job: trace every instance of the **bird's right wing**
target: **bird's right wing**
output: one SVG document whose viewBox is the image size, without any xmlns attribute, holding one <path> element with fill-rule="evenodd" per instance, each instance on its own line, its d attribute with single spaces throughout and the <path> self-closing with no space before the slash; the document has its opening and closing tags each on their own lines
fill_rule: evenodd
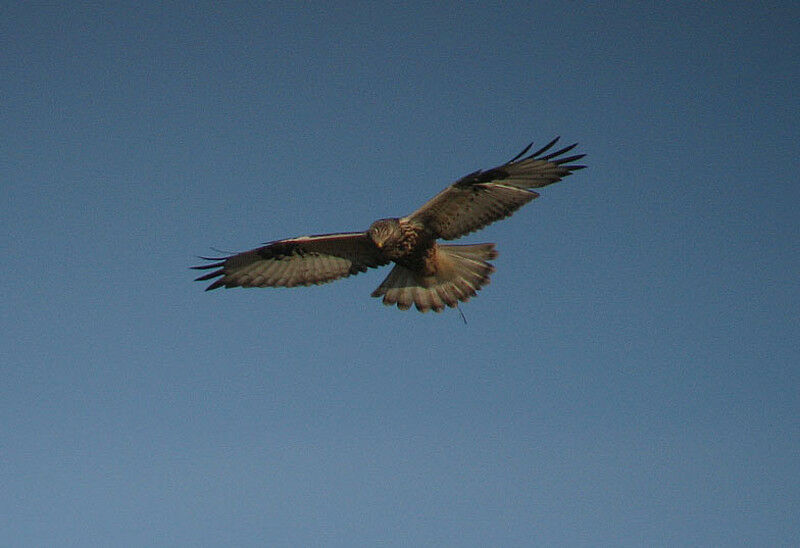
<svg viewBox="0 0 800 548">
<path fill-rule="evenodd" d="M 213 263 L 192 267 L 199 270 L 217 269 L 199 277 L 195 281 L 204 281 L 219 277 L 205 290 L 211 290 L 221 287 L 291 287 L 325 283 L 365 271 L 369 268 L 383 265 L 388 263 L 364 232 L 345 233 L 308 236 L 275 241 L 259 248 L 225 257 L 201 257 Z"/>
<path fill-rule="evenodd" d="M 463 177 L 445 189 L 405 219 L 426 228 L 433 234 L 444 239 L 454 239 L 511 215 L 515 210 L 540 195 L 530 189 L 546 186 L 555 182 L 586 166 L 570 164 L 582 158 L 583 154 L 566 157 L 559 157 L 575 148 L 575 144 L 544 155 L 557 141 L 558 137 L 540 149 L 523 158 L 532 145 L 530 145 L 510 161 L 500 166 L 484 171 L 477 171 Z"/>
</svg>

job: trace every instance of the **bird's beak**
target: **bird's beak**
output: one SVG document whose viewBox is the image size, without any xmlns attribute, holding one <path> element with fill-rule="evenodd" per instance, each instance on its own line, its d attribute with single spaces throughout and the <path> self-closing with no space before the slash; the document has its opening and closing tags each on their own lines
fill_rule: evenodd
<svg viewBox="0 0 800 548">
<path fill-rule="evenodd" d="M 375 242 L 376 247 L 380 250 L 382 250 L 383 246 L 383 242 Z"/>
</svg>

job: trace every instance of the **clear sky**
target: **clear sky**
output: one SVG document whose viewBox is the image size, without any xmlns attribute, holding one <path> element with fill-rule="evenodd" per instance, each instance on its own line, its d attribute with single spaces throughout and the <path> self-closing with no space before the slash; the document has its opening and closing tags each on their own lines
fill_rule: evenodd
<svg viewBox="0 0 800 548">
<path fill-rule="evenodd" d="M 347 3 L 298 7 L 293 3 L 117 3 L 104 7 L 33 7 L 32 3 L 4 2 L 0 14 L 0 218 L 5 266 L 0 351 L 0 545 L 25 546 L 331 545 L 479 546 L 800 545 L 800 236 L 799 115 L 800 10 L 795 3 L 721 5 L 536 3 Z M 373 271 L 317 288 L 204 291 L 188 268 L 214 248 L 237 252 L 267 241 L 296 235 L 366 229 L 375 218 L 406 215 L 458 177 L 508 160 L 531 140 L 540 145 L 557 135 L 579 143 L 589 165 L 508 219 L 460 242 L 497 242 L 500 254 L 491 284 L 457 313 L 400 312 L 368 297 L 389 270 Z"/>
</svg>

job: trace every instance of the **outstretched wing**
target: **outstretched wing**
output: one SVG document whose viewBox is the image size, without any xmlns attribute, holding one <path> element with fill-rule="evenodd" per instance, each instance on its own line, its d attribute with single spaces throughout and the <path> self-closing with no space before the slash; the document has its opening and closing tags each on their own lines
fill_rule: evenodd
<svg viewBox="0 0 800 548">
<path fill-rule="evenodd" d="M 540 195 L 530 189 L 543 187 L 556 182 L 585 166 L 570 164 L 586 156 L 582 154 L 565 157 L 561 157 L 576 147 L 577 143 L 545 155 L 558 141 L 558 137 L 532 154 L 523 157 L 530 149 L 532 144 L 507 163 L 486 171 L 477 171 L 467 175 L 445 189 L 404 220 L 423 226 L 439 237 L 445 239 L 454 239 L 481 228 L 493 222 L 509 216 L 520 207 Z"/>
<path fill-rule="evenodd" d="M 214 263 L 192 267 L 199 270 L 217 269 L 200 277 L 195 281 L 204 281 L 219 277 L 206 290 L 211 290 L 221 287 L 291 287 L 325 283 L 365 271 L 369 268 L 389 263 L 381 256 L 379 251 L 363 232 L 307 236 L 276 241 L 259 248 L 226 257 L 204 258 Z"/>
</svg>

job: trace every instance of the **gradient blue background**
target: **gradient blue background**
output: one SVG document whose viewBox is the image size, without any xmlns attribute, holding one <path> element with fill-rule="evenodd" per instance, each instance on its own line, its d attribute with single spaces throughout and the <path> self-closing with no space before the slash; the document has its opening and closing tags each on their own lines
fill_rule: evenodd
<svg viewBox="0 0 800 548">
<path fill-rule="evenodd" d="M 800 11 L 796 4 L 719 7 L 635 5 L 607 7 L 577 3 L 415 5 L 359 3 L 297 8 L 293 3 L 188 3 L 39 8 L 5 1 L 0 14 L 3 276 L 0 369 L 0 545 L 380 545 L 800 545 L 800 350 L 798 115 Z M 461 242 L 496 241 L 501 254 L 491 284 L 458 313 L 398 312 L 369 297 L 388 269 L 309 289 L 204 291 L 188 267 L 213 246 L 230 252 L 301 234 L 364 229 L 377 217 L 407 214 L 460 175 L 506 161 L 532 139 L 540 145 L 557 134 L 579 143 L 589 165 L 510 218 Z"/>
</svg>

